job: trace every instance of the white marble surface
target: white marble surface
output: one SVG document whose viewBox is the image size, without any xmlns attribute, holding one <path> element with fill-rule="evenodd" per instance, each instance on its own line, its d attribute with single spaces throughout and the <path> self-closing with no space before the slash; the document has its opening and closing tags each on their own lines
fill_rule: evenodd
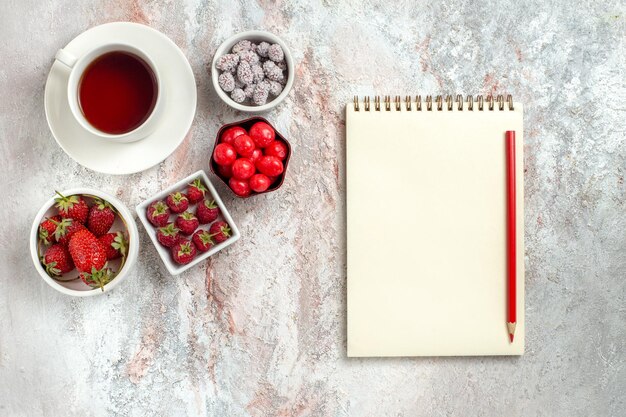
<svg viewBox="0 0 626 417">
<path fill-rule="evenodd" d="M 625 392 L 626 172 L 625 4 L 620 1 L 504 1 L 392 2 L 326 0 L 321 2 L 245 1 L 3 0 L 0 4 L 0 170 L 2 189 L 0 237 L 0 415 L 5 416 L 489 416 L 625 416 Z M 443 358 L 350 360 L 345 357 L 344 104 L 355 95 L 408 93 L 510 93 L 526 104 L 526 280 L 527 354 L 519 358 Z M 144 233 L 138 267 L 123 286 L 102 297 L 76 300 L 55 292 L 36 275 L 27 252 L 27 236 L 33 216 L 54 188 L 85 185 L 115 194 L 130 206 L 207 164 L 210 144 L 219 125 L 242 118 L 221 104 L 211 89 L 206 66 L 222 39 L 246 29 L 266 29 L 283 36 L 295 55 L 298 79 L 288 100 L 268 116 L 291 140 L 295 153 L 282 191 L 246 201 L 225 197 L 242 231 L 242 240 L 210 261 L 178 277 L 168 276 Z M 89 26 L 120 20 L 143 22 L 169 35 L 188 56 L 198 82 L 198 111 L 192 130 L 180 148 L 162 164 L 140 174 L 118 177 L 96 174 L 74 163 L 56 144 L 47 128 L 43 107 L 43 87 L 55 51 Z"/>
</svg>

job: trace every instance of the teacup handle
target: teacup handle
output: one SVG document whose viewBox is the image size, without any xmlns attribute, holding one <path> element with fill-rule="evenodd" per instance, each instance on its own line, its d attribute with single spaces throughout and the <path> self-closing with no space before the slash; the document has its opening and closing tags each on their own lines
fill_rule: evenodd
<svg viewBox="0 0 626 417">
<path fill-rule="evenodd" d="M 68 67 L 71 68 L 73 67 L 77 60 L 77 58 L 73 55 L 63 49 L 59 49 L 55 55 L 55 59 L 63 64 Z"/>
</svg>

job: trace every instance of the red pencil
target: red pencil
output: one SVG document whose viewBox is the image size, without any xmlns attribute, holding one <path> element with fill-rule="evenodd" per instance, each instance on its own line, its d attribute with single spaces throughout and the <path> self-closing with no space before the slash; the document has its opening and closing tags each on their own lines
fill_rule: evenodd
<svg viewBox="0 0 626 417">
<path fill-rule="evenodd" d="M 513 343 L 516 324 L 516 184 L 515 151 L 515 131 L 506 131 L 507 194 L 507 252 L 508 268 L 507 327 L 509 335 L 510 343 Z"/>
</svg>

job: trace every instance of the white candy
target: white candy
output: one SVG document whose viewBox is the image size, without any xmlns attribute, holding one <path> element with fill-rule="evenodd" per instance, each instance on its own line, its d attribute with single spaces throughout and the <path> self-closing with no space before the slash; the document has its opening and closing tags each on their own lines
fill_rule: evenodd
<svg viewBox="0 0 626 417">
<path fill-rule="evenodd" d="M 271 60 L 275 62 L 279 62 L 284 60 L 284 53 L 280 45 L 276 44 L 274 44 L 269 47 L 268 52 L 268 56 Z"/>
<path fill-rule="evenodd" d="M 223 72 L 218 78 L 218 83 L 222 90 L 226 92 L 232 92 L 235 87 L 235 81 L 233 75 L 229 72 Z"/>
<path fill-rule="evenodd" d="M 254 104 L 258 105 L 262 105 L 266 103 L 269 94 L 269 90 L 270 86 L 268 81 L 263 81 L 257 85 L 253 94 L 252 100 Z"/>
<path fill-rule="evenodd" d="M 254 76 L 251 67 L 249 63 L 244 61 L 239 64 L 237 71 L 237 77 L 240 82 L 246 85 L 252 83 L 254 78 Z"/>
<path fill-rule="evenodd" d="M 268 50 L 270 46 L 270 44 L 266 42 L 262 42 L 257 46 L 256 51 L 258 55 L 264 58 L 267 58 L 268 56 Z"/>
<path fill-rule="evenodd" d="M 277 67 L 275 63 L 271 61 L 266 61 L 263 65 L 263 69 L 266 77 L 270 80 L 275 81 L 280 81 L 285 78 L 284 77 L 282 70 L 278 67 Z"/>
<path fill-rule="evenodd" d="M 255 90 L 256 88 L 256 84 L 250 84 L 244 88 L 244 91 L 246 98 L 252 98 Z"/>
<path fill-rule="evenodd" d="M 283 86 L 278 82 L 274 81 L 271 81 L 269 82 L 270 86 L 269 93 L 274 96 L 278 96 L 282 91 L 283 90 Z"/>
<path fill-rule="evenodd" d="M 231 98 L 237 103 L 242 103 L 246 98 L 246 96 L 243 90 L 239 88 L 235 88 L 232 92 L 231 94 Z"/>
<path fill-rule="evenodd" d="M 230 71 L 234 70 L 239 62 L 240 57 L 235 54 L 227 54 L 222 56 L 217 60 L 216 64 L 216 68 L 221 71 Z"/>
<path fill-rule="evenodd" d="M 240 62 L 247 62 L 251 65 L 257 64 L 259 63 L 260 57 L 254 52 L 250 50 L 245 50 L 247 51 L 243 51 L 238 54 Z"/>
<path fill-rule="evenodd" d="M 232 47 L 232 52 L 237 54 L 243 51 L 248 51 L 252 49 L 252 45 L 251 41 L 247 40 L 242 40 L 238 42 Z"/>
<path fill-rule="evenodd" d="M 251 69 L 253 74 L 253 81 L 254 83 L 258 83 L 264 80 L 265 76 L 263 69 L 259 64 L 251 65 Z"/>
</svg>

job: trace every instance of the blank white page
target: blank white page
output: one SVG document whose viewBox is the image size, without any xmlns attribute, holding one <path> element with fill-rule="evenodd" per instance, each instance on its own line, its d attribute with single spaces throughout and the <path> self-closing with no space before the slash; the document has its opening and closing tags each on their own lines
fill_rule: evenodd
<svg viewBox="0 0 626 417">
<path fill-rule="evenodd" d="M 365 111 L 362 103 L 358 112 L 350 102 L 346 109 L 347 153 L 347 295 L 348 356 L 522 355 L 524 351 L 524 286 L 523 135 L 523 111 L 521 103 L 514 103 L 515 110 L 480 110 L 455 110 L 431 111 L 411 109 L 393 110 Z M 506 179 L 505 134 L 507 130 L 516 130 L 517 233 L 517 325 L 514 344 L 509 343 L 506 325 L 507 290 L 506 227 Z"/>
</svg>

